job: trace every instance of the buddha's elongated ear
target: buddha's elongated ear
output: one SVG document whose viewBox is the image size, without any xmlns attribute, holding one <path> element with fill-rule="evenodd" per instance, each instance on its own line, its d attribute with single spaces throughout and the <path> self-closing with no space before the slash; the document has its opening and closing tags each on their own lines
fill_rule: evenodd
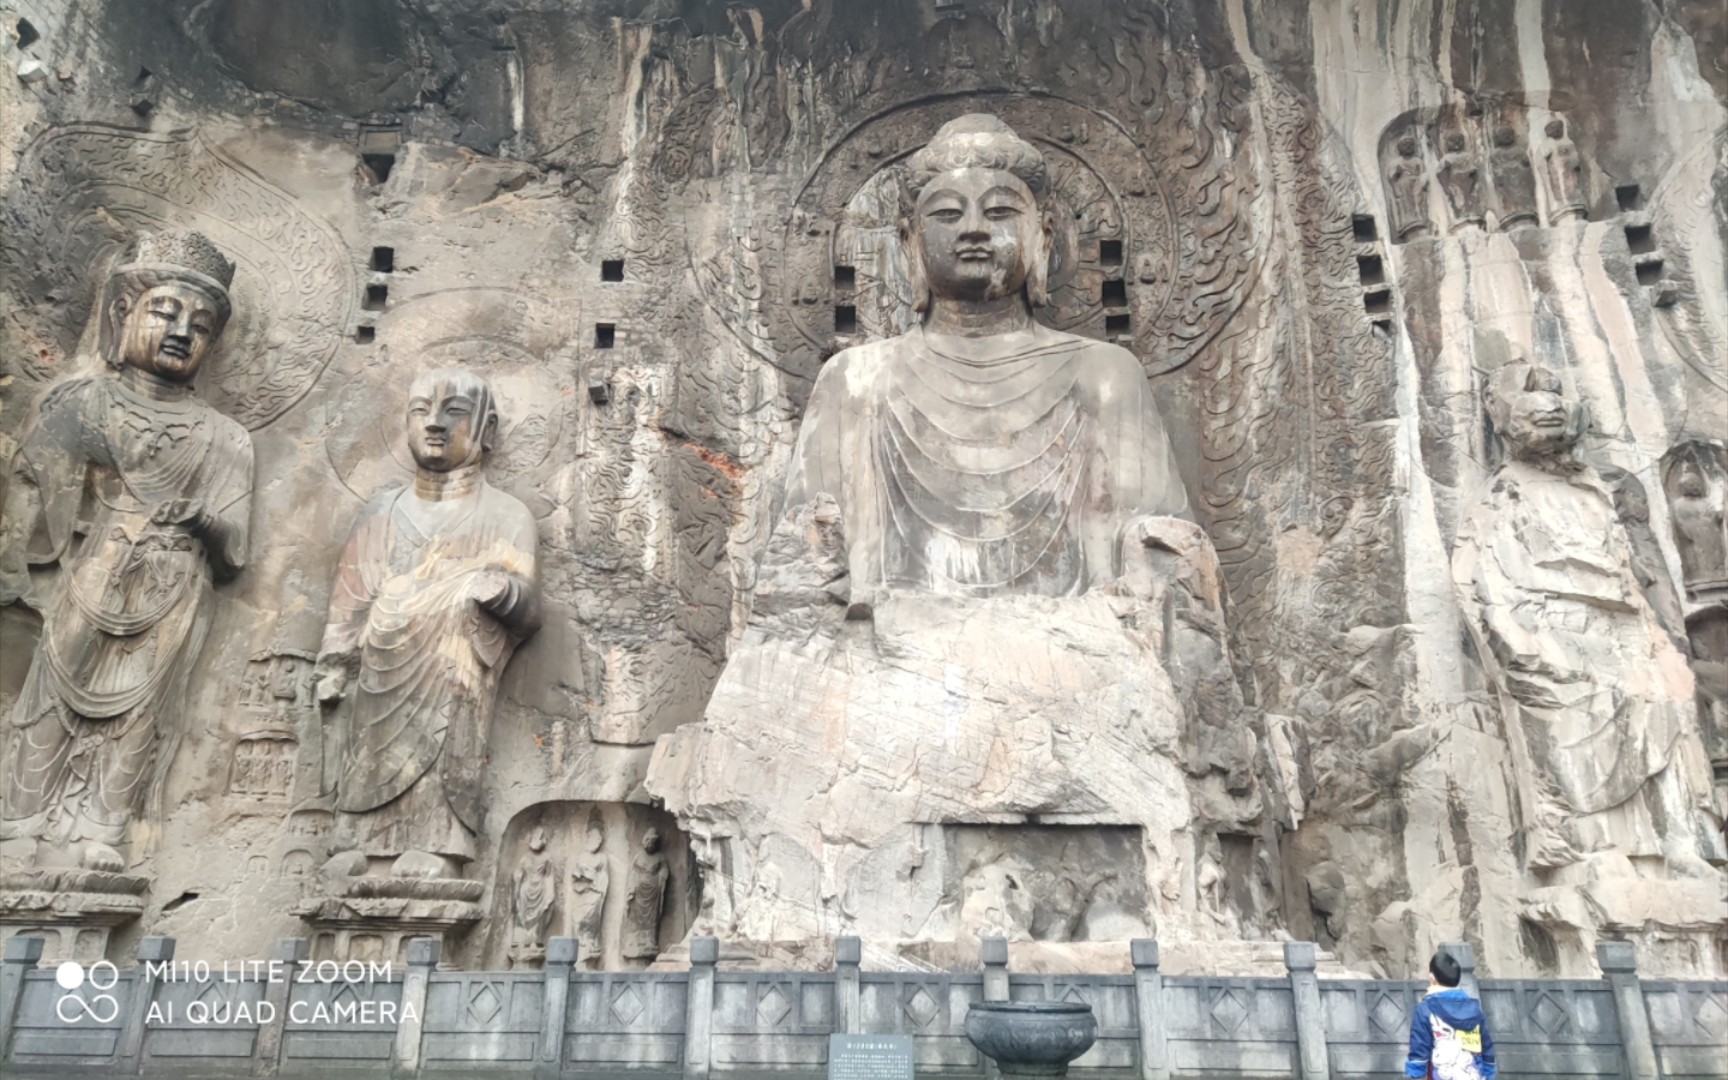
<svg viewBox="0 0 1728 1080">
<path fill-rule="evenodd" d="M 910 218 L 902 218 L 899 228 L 900 237 L 907 257 L 907 271 L 912 297 L 912 305 L 914 312 L 921 315 L 928 311 L 932 299 L 924 265 L 924 253 L 916 230 Z"/>
<path fill-rule="evenodd" d="M 1027 297 L 1031 307 L 1040 307 L 1049 305 L 1050 259 L 1053 251 L 1054 229 L 1054 215 L 1048 210 L 1041 214 L 1038 233 L 1034 243 L 1026 285 Z"/>
</svg>

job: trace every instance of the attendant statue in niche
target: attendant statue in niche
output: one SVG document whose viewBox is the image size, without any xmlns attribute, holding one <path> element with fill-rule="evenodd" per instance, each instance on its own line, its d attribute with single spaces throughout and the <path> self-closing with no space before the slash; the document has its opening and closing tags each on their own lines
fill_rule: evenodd
<svg viewBox="0 0 1728 1080">
<path fill-rule="evenodd" d="M 457 878 L 475 854 L 482 817 L 481 775 L 499 682 L 514 650 L 539 624 L 536 523 L 522 502 L 488 485 L 481 470 L 501 425 L 488 384 L 469 372 L 447 369 L 418 377 L 408 393 L 406 422 L 417 474 L 412 485 L 383 492 L 364 510 L 340 557 L 319 659 L 319 698 L 329 704 L 351 694 L 353 704 L 341 745 L 336 796 L 341 841 L 366 858 L 368 871 L 409 878 Z"/>
<path fill-rule="evenodd" d="M 1464 131 L 1448 131 L 1444 137 L 1444 152 L 1439 172 L 1440 183 L 1447 199 L 1452 218 L 1452 232 L 1466 225 L 1482 226 L 1485 218 L 1482 202 L 1482 193 L 1479 161 Z"/>
<path fill-rule="evenodd" d="M 547 852 L 549 840 L 546 828 L 537 825 L 531 832 L 527 842 L 528 850 L 521 859 L 512 877 L 512 937 L 509 953 L 512 965 L 527 965 L 544 959 L 547 936 L 554 915 L 559 869 L 555 861 Z"/>
<path fill-rule="evenodd" d="M 1637 580 L 1634 546 L 1600 475 L 1573 454 L 1586 422 L 1583 406 L 1565 394 L 1559 377 L 1545 368 L 1514 362 L 1494 374 L 1489 396 L 1491 424 L 1508 455 L 1461 529 L 1454 555 L 1454 581 L 1478 650 L 1505 707 L 1527 835 L 1526 866 L 1548 871 L 1584 862 L 1605 876 L 1660 865 L 1665 877 L 1714 878 L 1711 862 L 1723 861 L 1720 812 L 1713 804 L 1709 773 L 1694 714 L 1691 675 Z"/>
<path fill-rule="evenodd" d="M 633 860 L 630 874 L 623 932 L 623 956 L 627 959 L 652 960 L 660 953 L 659 934 L 666 890 L 670 874 L 666 860 L 661 851 L 661 838 L 658 830 L 651 828 L 642 837 L 640 850 Z"/>
<path fill-rule="evenodd" d="M 1253 730 L 1228 661 L 1218 556 L 1191 512 L 1175 455 L 1139 359 L 1119 346 L 1046 327 L 1034 314 L 1046 302 L 1055 220 L 1042 153 L 991 115 L 952 120 L 905 164 L 902 236 L 918 322 L 907 333 L 842 350 L 823 366 L 807 405 L 747 624 L 701 720 L 659 741 L 646 784 L 689 829 L 713 837 L 701 863 L 733 872 L 702 887 L 739 930 L 773 926 L 773 940 L 737 945 L 811 963 L 837 932 L 920 950 L 977 937 L 966 911 L 1000 908 L 1009 898 L 989 896 L 970 908 L 926 884 L 960 879 L 932 822 L 1014 821 L 1015 815 L 1072 813 L 1144 827 L 1148 845 L 1193 853 L 1196 816 L 1250 833 L 1263 812 L 1253 770 Z M 1142 874 L 1122 897 L 1143 909 L 1158 893 Z M 1193 910 L 1172 917 L 1200 926 Z"/>
<path fill-rule="evenodd" d="M 42 633 L 9 725 L 12 736 L 0 840 L 33 839 L 34 865 L 118 872 L 126 867 L 120 851 L 129 825 L 156 800 L 182 731 L 187 679 L 208 631 L 213 584 L 237 575 L 246 561 L 254 455 L 247 431 L 194 396 L 192 383 L 228 322 L 233 266 L 206 237 L 192 231 L 140 235 L 114 271 L 102 299 L 103 351 L 110 373 L 70 380 L 51 388 L 22 437 L 6 488 L 0 539 L 0 603 L 23 601 L 43 613 Z M 52 591 L 30 571 L 58 565 L 60 573 Z"/>
<path fill-rule="evenodd" d="M 1728 796 L 1728 511 L 1718 491 L 1728 487 L 1728 452 L 1719 444 L 1689 442 L 1671 451 L 1665 469 L 1671 519 L 1682 570 L 1686 604 L 1685 623 L 1697 681 L 1700 724 L 1720 792 Z"/>
<path fill-rule="evenodd" d="M 1428 205 L 1428 183 L 1427 168 L 1419 152 L 1419 143 L 1414 135 L 1405 134 L 1396 141 L 1397 156 L 1387 174 L 1392 193 L 1392 229 L 1395 240 L 1400 242 L 1426 235 L 1431 227 Z"/>
<path fill-rule="evenodd" d="M 597 822 L 590 824 L 584 840 L 585 850 L 575 858 L 571 871 L 571 891 L 570 920 L 572 932 L 578 939 L 580 961 L 588 966 L 598 968 L 604 963 L 602 930 L 606 899 L 609 889 L 609 862 L 603 851 L 604 833 Z"/>
<path fill-rule="evenodd" d="M 1545 125 L 1546 144 L 1543 149 L 1551 223 L 1571 218 L 1584 218 L 1587 214 L 1587 200 L 1584 192 L 1581 157 L 1573 140 L 1567 136 L 1565 120 L 1554 118 Z"/>
<path fill-rule="evenodd" d="M 1506 230 L 1522 225 L 1533 225 L 1537 223 L 1536 181 L 1529 154 L 1524 146 L 1519 145 L 1519 131 L 1509 123 L 1495 127 L 1490 162 L 1498 203 L 1499 229 Z"/>
</svg>

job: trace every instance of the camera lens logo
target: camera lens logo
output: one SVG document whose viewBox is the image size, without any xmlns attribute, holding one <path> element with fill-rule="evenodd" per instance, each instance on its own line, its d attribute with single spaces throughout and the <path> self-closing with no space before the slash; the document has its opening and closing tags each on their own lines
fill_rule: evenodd
<svg viewBox="0 0 1728 1080">
<path fill-rule="evenodd" d="M 106 960 L 97 961 L 87 970 L 77 961 L 68 960 L 60 964 L 56 971 L 56 982 L 66 992 L 58 1000 L 55 1007 L 57 1016 L 64 1023 L 74 1023 L 86 1016 L 98 1023 L 110 1023 L 117 1018 L 119 1008 L 117 999 L 107 992 L 118 983 L 118 970 L 114 964 Z M 83 991 L 87 985 L 94 993 L 87 997 Z"/>
</svg>

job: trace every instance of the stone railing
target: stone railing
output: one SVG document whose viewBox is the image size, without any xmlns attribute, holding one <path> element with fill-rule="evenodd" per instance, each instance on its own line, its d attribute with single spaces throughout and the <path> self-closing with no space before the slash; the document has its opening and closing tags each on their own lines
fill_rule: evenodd
<svg viewBox="0 0 1728 1080">
<path fill-rule="evenodd" d="M 280 942 L 271 969 L 208 973 L 173 964 L 173 939 L 145 938 L 134 970 L 110 973 L 105 966 L 77 991 L 63 989 L 54 970 L 39 970 L 40 939 L 12 938 L 0 967 L 0 1073 L 16 1079 L 69 1076 L 287 1077 L 456 1075 L 742 1074 L 820 1075 L 831 1032 L 911 1035 L 919 1075 L 983 1076 L 987 1064 L 964 1038 L 963 1019 L 973 1000 L 1084 1000 L 1096 1011 L 1099 1041 L 1073 1068 L 1079 1077 L 1388 1077 L 1401 1075 L 1410 1017 L 1425 983 L 1318 978 L 1313 944 L 1285 944 L 1285 979 L 1162 975 L 1156 941 L 1134 941 L 1132 975 L 1012 975 L 1005 941 L 985 940 L 980 973 L 864 972 L 857 938 L 840 938 L 834 972 L 719 970 L 716 939 L 694 939 L 689 972 L 600 973 L 575 970 L 575 940 L 552 939 L 543 971 L 503 973 L 438 970 L 439 945 L 429 938 L 410 941 L 406 966 L 369 981 L 366 975 L 321 982 L 318 968 L 301 969 L 308 947 L 302 938 Z M 1606 942 L 1597 949 L 1603 980 L 1483 980 L 1478 987 L 1468 946 L 1452 946 L 1466 968 L 1465 986 L 1482 997 L 1504 1077 L 1728 1077 L 1728 982 L 1640 981 L 1630 945 Z"/>
</svg>

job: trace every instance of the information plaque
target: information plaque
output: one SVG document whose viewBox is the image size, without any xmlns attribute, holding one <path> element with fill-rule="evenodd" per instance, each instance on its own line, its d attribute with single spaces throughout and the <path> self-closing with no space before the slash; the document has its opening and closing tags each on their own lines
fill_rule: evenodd
<svg viewBox="0 0 1728 1080">
<path fill-rule="evenodd" d="M 900 1035 L 864 1035 L 832 1034 L 830 1038 L 828 1061 L 828 1080 L 913 1080 L 913 1037 Z"/>
</svg>

